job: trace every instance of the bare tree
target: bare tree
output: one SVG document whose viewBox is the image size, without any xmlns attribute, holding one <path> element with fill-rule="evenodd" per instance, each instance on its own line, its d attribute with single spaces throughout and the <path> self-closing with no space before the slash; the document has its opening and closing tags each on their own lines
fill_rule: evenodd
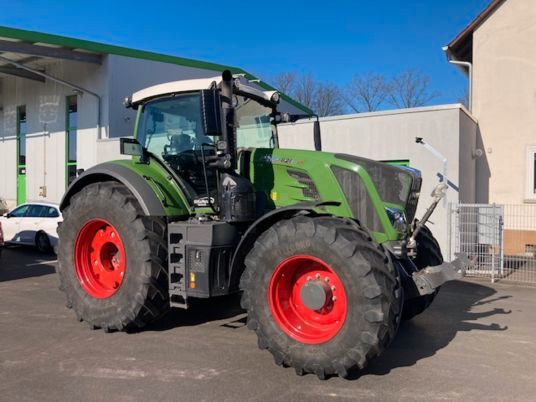
<svg viewBox="0 0 536 402">
<path fill-rule="evenodd" d="M 343 113 L 343 105 L 341 91 L 334 85 L 322 83 L 316 80 L 312 74 L 307 74 L 299 75 L 293 72 L 288 72 L 277 75 L 274 79 L 274 86 L 279 90 L 295 99 L 303 105 L 314 111 L 320 116 L 334 115 Z"/>
<path fill-rule="evenodd" d="M 409 108 L 423 106 L 429 103 L 430 101 L 439 96 L 439 93 L 435 91 L 431 91 L 429 87 L 430 81 L 430 77 L 417 70 L 405 70 L 391 79 L 390 84 L 390 89 L 387 101 L 396 108 Z"/>
<path fill-rule="evenodd" d="M 383 75 L 372 73 L 361 75 L 355 75 L 354 77 L 344 92 L 344 99 L 348 106 L 356 113 L 365 112 L 370 112 L 378 110 L 384 103 L 390 92 L 390 86 Z"/>
<path fill-rule="evenodd" d="M 337 86 L 330 84 L 319 84 L 317 88 L 314 96 L 314 100 L 313 109 L 320 117 L 338 115 L 343 113 L 343 104 L 342 99 L 341 92 Z"/>
<path fill-rule="evenodd" d="M 314 102 L 318 84 L 310 73 L 299 76 L 295 83 L 295 87 L 292 93 L 296 100 L 308 108 L 313 109 L 314 107 Z"/>
<path fill-rule="evenodd" d="M 287 73 L 282 73 L 274 77 L 274 86 L 279 90 L 284 93 L 289 95 L 293 93 L 296 80 L 296 73 L 292 72 L 285 72 Z"/>
</svg>

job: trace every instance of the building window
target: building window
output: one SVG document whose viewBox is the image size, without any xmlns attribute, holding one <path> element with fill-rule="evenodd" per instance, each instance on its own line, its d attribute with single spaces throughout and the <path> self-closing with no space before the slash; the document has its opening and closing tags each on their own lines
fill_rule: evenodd
<svg viewBox="0 0 536 402">
<path fill-rule="evenodd" d="M 529 146 L 527 150 L 527 183 L 526 198 L 529 200 L 536 200 L 536 146 Z"/>
<path fill-rule="evenodd" d="M 66 98 L 66 171 L 67 185 L 70 185 L 76 177 L 77 165 L 77 95 L 73 95 Z"/>
<path fill-rule="evenodd" d="M 17 109 L 17 122 L 18 126 L 17 128 L 18 150 L 18 165 L 22 166 L 26 165 L 26 137 L 27 129 L 26 110 L 26 106 L 19 106 Z"/>
</svg>

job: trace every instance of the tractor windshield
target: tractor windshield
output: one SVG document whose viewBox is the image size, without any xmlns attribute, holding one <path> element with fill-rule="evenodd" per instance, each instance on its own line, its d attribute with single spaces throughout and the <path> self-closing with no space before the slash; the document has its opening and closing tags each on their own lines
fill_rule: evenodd
<svg viewBox="0 0 536 402">
<path fill-rule="evenodd" d="M 274 148 L 276 145 L 276 138 L 272 130 L 271 117 L 272 110 L 260 104 L 252 99 L 241 96 L 236 96 L 235 100 L 236 104 L 236 120 L 238 124 L 237 133 L 237 148 Z"/>
<path fill-rule="evenodd" d="M 202 144 L 213 144 L 214 139 L 204 134 L 201 119 L 201 109 L 199 93 L 174 96 L 169 98 L 160 99 L 147 103 L 144 107 L 140 118 L 138 130 L 138 141 L 149 151 L 155 155 L 164 157 L 200 149 Z"/>
<path fill-rule="evenodd" d="M 144 105 L 138 122 L 137 139 L 151 154 L 163 161 L 178 173 L 184 179 L 193 195 L 194 199 L 198 196 L 206 196 L 205 173 L 207 178 L 211 195 L 216 192 L 217 187 L 215 170 L 208 168 L 203 162 L 209 156 L 215 154 L 215 146 L 216 138 L 205 135 L 202 120 L 200 92 L 195 92 L 171 96 L 150 101 Z M 241 96 L 234 96 L 237 127 L 237 148 L 272 148 L 276 146 L 276 136 L 272 133 L 271 116 L 272 110 L 249 98 Z"/>
</svg>

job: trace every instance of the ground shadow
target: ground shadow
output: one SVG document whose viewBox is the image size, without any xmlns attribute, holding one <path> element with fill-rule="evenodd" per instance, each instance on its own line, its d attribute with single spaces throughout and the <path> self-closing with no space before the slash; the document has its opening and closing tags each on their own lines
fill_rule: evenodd
<svg viewBox="0 0 536 402">
<path fill-rule="evenodd" d="M 455 281 L 444 285 L 437 298 L 429 309 L 412 320 L 402 323 L 397 336 L 386 352 L 380 357 L 372 361 L 369 367 L 363 370 L 350 373 L 350 379 L 356 379 L 362 376 L 371 375 L 385 375 L 395 368 L 411 366 L 415 364 L 420 360 L 431 356 L 448 345 L 455 338 L 457 333 L 474 330 L 485 331 L 504 331 L 509 328 L 496 323 L 488 325 L 474 322 L 481 318 L 511 313 L 505 309 L 492 308 L 484 312 L 471 312 L 472 307 L 487 305 L 501 299 L 509 298 L 512 296 L 504 296 L 492 298 L 496 290 L 478 283 L 461 281 Z"/>
<path fill-rule="evenodd" d="M 432 356 L 445 347 L 455 338 L 458 332 L 477 330 L 484 331 L 504 331 L 509 328 L 496 322 L 488 325 L 475 322 L 484 317 L 498 316 L 511 313 L 503 309 L 494 308 L 481 312 L 470 311 L 475 307 L 485 306 L 502 299 L 510 298 L 511 296 L 492 297 L 498 292 L 492 288 L 475 282 L 453 281 L 443 286 L 440 293 L 430 308 L 422 314 L 409 321 L 402 323 L 397 336 L 389 348 L 378 358 L 373 360 L 365 370 L 350 372 L 348 379 L 354 380 L 367 375 L 385 375 L 395 368 L 412 366 L 422 359 Z M 173 309 L 160 320 L 143 329 L 143 331 L 164 331 L 179 327 L 200 325 L 214 321 L 224 321 L 221 326 L 232 330 L 246 326 L 245 312 L 240 306 L 240 295 L 232 295 L 208 300 L 194 300 L 187 310 Z"/>
<path fill-rule="evenodd" d="M 178 309 L 172 309 L 161 319 L 143 329 L 143 331 L 163 331 L 178 327 L 202 325 L 207 322 L 225 320 L 229 320 L 221 324 L 225 328 L 236 329 L 245 326 L 246 322 L 245 311 L 240 306 L 240 294 L 225 296 L 212 299 L 191 299 L 188 310 Z"/>
<path fill-rule="evenodd" d="M 53 253 L 47 254 L 38 252 L 35 248 L 24 246 L 10 246 L 3 248 L 0 258 L 0 282 L 22 279 L 32 277 L 37 277 L 55 273 L 55 267 L 54 262 L 57 258 Z"/>
</svg>

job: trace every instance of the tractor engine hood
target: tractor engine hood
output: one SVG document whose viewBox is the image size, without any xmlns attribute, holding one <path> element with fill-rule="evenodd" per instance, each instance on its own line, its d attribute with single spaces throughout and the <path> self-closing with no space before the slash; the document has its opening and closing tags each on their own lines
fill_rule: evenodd
<svg viewBox="0 0 536 402">
<path fill-rule="evenodd" d="M 421 174 L 419 170 L 413 168 L 390 165 L 389 164 L 347 154 L 335 154 L 334 156 L 339 159 L 354 163 L 365 169 L 373 182 L 382 200 L 386 204 L 391 205 L 403 210 L 407 222 L 411 222 L 415 217 L 422 181 Z"/>
</svg>

